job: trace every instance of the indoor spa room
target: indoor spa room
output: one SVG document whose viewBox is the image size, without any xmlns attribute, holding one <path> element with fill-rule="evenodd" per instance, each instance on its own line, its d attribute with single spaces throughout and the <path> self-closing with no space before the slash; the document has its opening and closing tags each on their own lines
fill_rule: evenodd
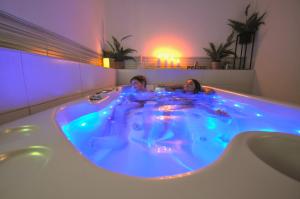
<svg viewBox="0 0 300 199">
<path fill-rule="evenodd" d="M 80 199 L 84 198 L 125 199 L 300 199 L 300 65 L 296 58 L 300 56 L 300 0 L 79 0 L 0 0 L 0 199 Z"/>
</svg>

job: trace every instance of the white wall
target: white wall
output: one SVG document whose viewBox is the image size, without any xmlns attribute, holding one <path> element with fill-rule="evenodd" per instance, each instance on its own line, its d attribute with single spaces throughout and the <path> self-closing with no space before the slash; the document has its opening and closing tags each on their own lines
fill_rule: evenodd
<svg viewBox="0 0 300 199">
<path fill-rule="evenodd" d="M 68 101 L 67 98 L 74 97 L 79 97 L 83 95 L 87 92 L 103 88 L 112 87 L 116 86 L 116 71 L 113 69 L 106 69 L 102 67 L 69 61 L 57 59 L 45 56 L 37 55 L 15 50 L 0 48 L 0 117 L 0 121 L 8 121 L 8 114 L 12 119 L 17 118 L 12 113 L 23 116 L 28 114 L 30 112 L 20 109 L 29 109 L 33 112 L 37 112 L 52 106 Z"/>
<path fill-rule="evenodd" d="M 13 50 L 5 49 L 0 48 L 0 107 L 0 123 L 15 119 L 29 114 L 40 111 L 49 107 L 57 105 L 80 96 L 91 90 L 107 87 L 114 86 L 116 82 L 116 75 L 114 70 L 108 70 L 90 65 L 68 61 L 60 60 Z M 101 52 L 101 41 L 103 40 L 104 30 L 103 22 L 104 18 L 104 0 L 25 0 L 0 0 L 0 9 L 9 13 L 74 41 L 90 49 L 99 53 Z"/>
<path fill-rule="evenodd" d="M 0 9 L 16 16 L 24 19 L 58 34 L 66 37 L 90 49 L 100 53 L 100 45 L 103 35 L 103 27 L 102 23 L 103 17 L 103 0 L 0 0 Z"/>
<path fill-rule="evenodd" d="M 261 6 L 267 10 L 266 24 L 260 33 L 260 44 L 257 50 L 257 55 L 255 64 L 256 78 L 254 89 L 255 94 L 270 98 L 288 102 L 300 104 L 300 63 L 299 59 L 300 55 L 300 7 L 300 0 L 288 0 L 284 1 L 278 0 L 265 0 L 261 2 L 263 6 Z"/>
<path fill-rule="evenodd" d="M 112 35 L 119 37 L 130 34 L 135 36 L 126 42 L 127 45 L 138 50 L 138 54 L 145 56 L 150 56 L 155 47 L 164 46 L 168 46 L 177 49 L 181 52 L 183 57 L 200 56 L 206 56 L 202 48 L 208 46 L 208 42 L 223 42 L 229 34 L 231 30 L 227 24 L 229 18 L 234 19 L 240 19 L 243 15 L 243 11 L 249 0 L 185 0 L 120 0 L 105 0 L 105 13 L 106 17 L 105 24 L 105 36 L 108 40 Z"/>
<path fill-rule="evenodd" d="M 254 71 L 250 70 L 182 70 L 178 69 L 158 70 L 160 69 L 154 70 L 138 69 L 136 70 L 125 69 L 117 71 L 117 84 L 120 85 L 128 84 L 131 78 L 136 75 L 143 75 L 147 78 L 148 84 L 157 84 L 164 83 L 179 84 L 183 84 L 186 80 L 191 78 L 199 80 L 201 84 L 242 93 L 252 94 L 252 87 L 254 75 Z"/>
</svg>

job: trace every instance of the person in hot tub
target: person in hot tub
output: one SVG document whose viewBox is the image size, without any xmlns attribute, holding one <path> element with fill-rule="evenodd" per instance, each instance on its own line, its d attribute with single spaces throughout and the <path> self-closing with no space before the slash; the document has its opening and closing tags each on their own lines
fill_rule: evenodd
<svg viewBox="0 0 300 199">
<path fill-rule="evenodd" d="M 135 90 L 133 91 L 140 92 L 144 92 L 146 91 L 147 81 L 145 77 L 141 75 L 137 75 L 139 76 L 135 76 L 130 79 L 130 83 L 131 87 Z"/>
<path fill-rule="evenodd" d="M 136 102 L 140 104 L 142 107 L 147 101 L 151 100 L 150 101 L 155 97 L 154 93 L 147 90 L 147 81 L 145 77 L 141 75 L 137 75 L 139 76 L 135 76 L 130 79 L 131 91 L 127 96 L 127 100 L 131 101 L 132 102 Z"/>
<path fill-rule="evenodd" d="M 202 87 L 198 80 L 194 79 L 189 79 L 187 80 L 186 80 L 182 87 L 183 95 L 181 100 L 179 97 L 178 101 L 181 101 L 181 104 L 184 105 L 191 106 L 195 106 L 200 108 L 204 108 L 207 112 L 218 115 L 224 116 L 228 116 L 228 113 L 223 110 L 219 109 L 215 109 L 211 107 L 213 104 L 211 101 L 212 98 L 208 96 L 215 94 L 214 90 L 210 88 Z M 194 94 L 205 94 L 200 97 L 199 95 L 197 96 Z M 209 100 L 208 103 L 205 103 L 206 100 Z"/>
<path fill-rule="evenodd" d="M 212 89 L 208 88 L 203 88 L 199 82 L 198 80 L 194 79 L 190 79 L 186 80 L 186 81 L 183 86 L 183 92 L 186 93 L 193 94 L 202 93 L 209 94 L 213 94 L 216 92 Z"/>
<path fill-rule="evenodd" d="M 202 91 L 202 89 L 201 85 L 197 80 L 193 79 L 190 79 L 186 80 L 186 81 L 183 86 L 183 92 L 185 93 L 196 94 Z"/>
<path fill-rule="evenodd" d="M 101 134 L 96 137 L 92 138 L 91 143 L 92 148 L 97 149 L 108 148 L 112 149 L 116 149 L 120 148 L 124 146 L 128 143 L 128 115 L 133 112 L 143 108 L 145 104 L 154 97 L 154 93 L 150 92 L 146 89 L 147 81 L 145 77 L 141 75 L 131 77 L 130 82 L 130 87 L 125 88 L 123 92 L 112 108 L 111 112 L 108 117 L 103 124 L 100 130 Z"/>
<path fill-rule="evenodd" d="M 153 92 L 149 92 L 146 88 L 147 84 L 147 81 L 145 77 L 141 75 L 137 75 L 139 76 L 135 76 L 130 79 L 130 85 L 131 87 L 130 92 L 127 92 L 123 99 L 117 104 L 113 112 L 112 117 L 124 118 L 120 120 L 125 120 L 126 115 L 132 110 L 138 108 L 142 108 L 146 102 L 153 98 Z"/>
</svg>

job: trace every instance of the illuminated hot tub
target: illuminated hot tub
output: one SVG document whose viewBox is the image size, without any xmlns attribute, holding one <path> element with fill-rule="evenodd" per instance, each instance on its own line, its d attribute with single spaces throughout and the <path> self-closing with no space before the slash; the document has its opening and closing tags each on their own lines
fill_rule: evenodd
<svg viewBox="0 0 300 199">
<path fill-rule="evenodd" d="M 194 172 L 211 164 L 220 157 L 228 144 L 236 135 L 246 131 L 283 132 L 291 134 L 300 135 L 300 108 L 287 106 L 219 90 L 214 94 L 210 95 L 204 94 L 188 95 L 179 91 L 169 92 L 160 90 L 152 93 L 138 94 L 123 90 L 115 91 L 101 95 L 102 99 L 92 102 L 87 99 L 69 104 L 58 111 L 56 115 L 56 120 L 66 137 L 81 154 L 96 165 L 110 171 L 126 175 L 145 178 L 166 178 L 192 174 Z"/>
</svg>

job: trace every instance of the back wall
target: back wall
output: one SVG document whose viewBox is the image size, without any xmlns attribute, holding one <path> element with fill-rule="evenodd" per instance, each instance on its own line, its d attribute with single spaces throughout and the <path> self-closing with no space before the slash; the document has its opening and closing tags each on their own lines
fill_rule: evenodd
<svg viewBox="0 0 300 199">
<path fill-rule="evenodd" d="M 144 56 L 152 56 L 155 48 L 162 47 L 169 47 L 179 51 L 183 57 L 190 57 L 207 56 L 202 48 L 207 47 L 209 42 L 223 42 L 230 33 L 231 29 L 227 24 L 229 18 L 234 19 L 239 19 L 243 16 L 243 12 L 245 7 L 249 1 L 243 0 L 227 0 L 225 1 L 219 0 L 152 0 L 105 0 L 105 38 L 109 39 L 113 35 L 119 37 L 129 34 L 134 36 L 125 43 L 138 50 L 138 54 Z"/>
</svg>

